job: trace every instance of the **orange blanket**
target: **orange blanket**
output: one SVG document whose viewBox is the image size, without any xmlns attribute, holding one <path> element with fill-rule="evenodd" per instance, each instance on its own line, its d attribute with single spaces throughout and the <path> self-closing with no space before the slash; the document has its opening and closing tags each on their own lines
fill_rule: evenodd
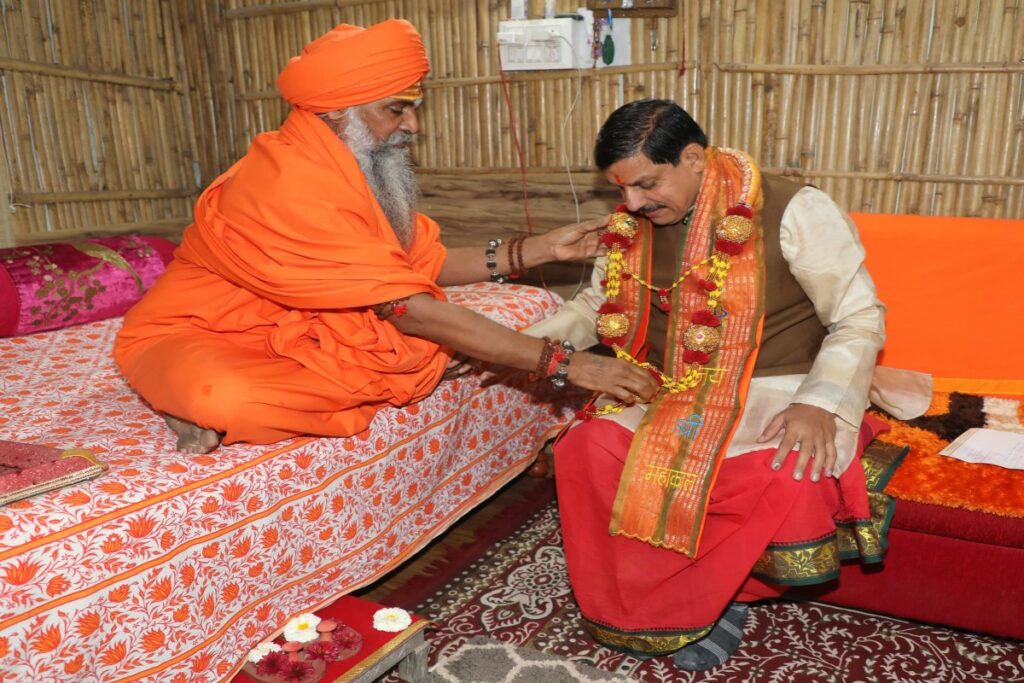
<svg viewBox="0 0 1024 683">
<path fill-rule="evenodd" d="M 406 404 L 422 399 L 436 384 L 448 358 L 434 342 L 402 335 L 392 324 L 379 321 L 368 306 L 421 292 L 444 298 L 435 281 L 446 258 L 436 223 L 419 215 L 415 243 L 408 254 L 401 248 L 353 155 L 313 113 L 294 109 L 280 130 L 258 136 L 246 156 L 219 178 L 199 197 L 194 221 L 167 272 L 128 315 L 115 347 L 115 359 L 134 388 L 157 409 L 227 434 L 224 441 L 270 442 L 298 434 L 342 436 L 362 431 L 380 406 Z"/>
<path fill-rule="evenodd" d="M 885 487 L 884 492 L 898 499 L 985 512 L 1010 517 L 1024 517 L 1024 471 L 1007 469 L 998 466 L 965 462 L 937 454 L 953 439 L 968 428 L 987 427 L 1010 431 L 1024 432 L 1024 404 L 1021 400 L 978 396 L 966 394 L 938 392 L 925 416 L 906 422 L 878 413 L 891 427 L 891 431 L 879 437 L 880 441 L 910 448 L 907 455 Z"/>
</svg>

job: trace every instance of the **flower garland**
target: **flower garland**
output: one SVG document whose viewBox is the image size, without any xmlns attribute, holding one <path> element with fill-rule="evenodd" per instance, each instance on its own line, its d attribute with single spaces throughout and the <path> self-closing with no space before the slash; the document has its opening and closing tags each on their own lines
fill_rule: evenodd
<svg viewBox="0 0 1024 683">
<path fill-rule="evenodd" d="M 612 347 L 617 357 L 651 371 L 669 393 L 680 393 L 696 386 L 706 377 L 702 366 L 708 363 L 721 344 L 721 327 L 724 314 L 721 303 L 730 266 L 730 258 L 742 252 L 745 243 L 754 233 L 752 207 L 744 202 L 729 208 L 716 224 L 714 250 L 710 256 L 687 269 L 668 288 L 658 288 L 628 270 L 624 262 L 624 252 L 631 246 L 638 231 L 638 221 L 620 206 L 610 219 L 601 241 L 609 249 L 605 281 L 606 301 L 598 310 L 597 329 L 603 343 Z M 707 292 L 706 307 L 694 312 L 683 335 L 684 357 L 688 367 L 682 377 L 674 378 L 661 373 L 649 363 L 642 363 L 622 348 L 630 328 L 630 322 L 621 305 L 616 302 L 623 280 L 634 279 L 637 283 L 658 294 L 659 308 L 667 312 L 669 308 L 669 294 L 697 270 L 707 265 L 706 277 L 696 279 L 696 285 Z M 625 407 L 618 402 L 599 409 L 583 411 L 582 419 L 619 412 Z"/>
</svg>

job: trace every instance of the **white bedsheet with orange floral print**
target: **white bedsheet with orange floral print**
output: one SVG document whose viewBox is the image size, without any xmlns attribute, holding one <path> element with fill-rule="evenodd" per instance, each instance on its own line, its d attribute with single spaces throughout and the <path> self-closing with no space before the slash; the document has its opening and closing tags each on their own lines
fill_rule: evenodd
<svg viewBox="0 0 1024 683">
<path fill-rule="evenodd" d="M 536 399 L 525 376 L 481 390 L 475 375 L 441 384 L 431 397 L 413 407 L 380 411 L 366 433 L 347 439 L 298 438 L 271 446 L 230 445 L 205 456 L 176 453 L 172 433 L 120 378 L 110 354 L 120 319 L 115 319 L 32 336 L 0 340 L 0 439 L 93 449 L 112 469 L 100 479 L 0 507 L 0 681 L 219 681 L 229 679 L 249 649 L 284 625 L 294 615 L 319 607 L 385 574 L 528 466 L 536 437 L 572 412 Z M 552 314 L 561 300 L 533 287 L 484 284 L 449 290 L 450 299 L 517 329 Z"/>
</svg>

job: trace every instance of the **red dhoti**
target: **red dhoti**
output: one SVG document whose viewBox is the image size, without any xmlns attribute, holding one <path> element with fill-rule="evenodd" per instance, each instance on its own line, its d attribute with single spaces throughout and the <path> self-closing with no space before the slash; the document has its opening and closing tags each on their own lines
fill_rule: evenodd
<svg viewBox="0 0 1024 683">
<path fill-rule="evenodd" d="M 771 470 L 774 448 L 725 459 L 712 491 L 697 559 L 622 536 L 609 535 L 612 506 L 633 433 L 615 422 L 597 418 L 572 428 L 555 447 L 556 480 L 568 572 L 578 605 L 597 641 L 614 649 L 655 654 L 669 653 L 707 634 L 731 601 L 747 602 L 781 595 L 788 585 L 803 585 L 837 578 L 840 559 L 857 556 L 864 562 L 879 562 L 884 555 L 885 501 L 879 493 L 871 505 L 859 456 L 873 435 L 874 418 L 867 416 L 861 433 L 857 459 L 838 480 L 827 476 L 815 483 L 807 476 L 799 482 L 792 477 L 797 454 L 791 454 L 781 471 Z"/>
</svg>

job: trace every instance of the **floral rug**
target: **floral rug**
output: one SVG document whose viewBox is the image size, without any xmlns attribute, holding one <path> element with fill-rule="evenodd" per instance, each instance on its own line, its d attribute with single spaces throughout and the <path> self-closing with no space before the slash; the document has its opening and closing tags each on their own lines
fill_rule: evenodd
<svg viewBox="0 0 1024 683">
<path fill-rule="evenodd" d="M 600 683 L 630 680 L 620 675 L 602 671 L 584 663 L 578 662 L 478 636 L 466 641 L 453 656 L 437 664 L 430 672 L 424 683 L 477 683 L 507 681 L 523 683 Z"/>
<path fill-rule="evenodd" d="M 556 503 L 548 503 L 515 532 L 491 546 L 432 595 L 417 604 L 402 605 L 435 622 L 436 627 L 426 634 L 431 644 L 431 664 L 438 672 L 475 637 L 486 635 L 493 640 L 552 655 L 641 681 L 800 682 L 890 681 L 895 682 L 1001 682 L 1024 679 L 1024 644 L 1017 642 L 899 620 L 828 605 L 782 601 L 758 605 L 751 610 L 744 640 L 736 654 L 723 666 L 701 675 L 674 669 L 670 658 L 662 657 L 644 661 L 600 647 L 587 636 L 571 594 L 562 549 Z M 384 681 L 399 681 L 394 675 Z"/>
</svg>

